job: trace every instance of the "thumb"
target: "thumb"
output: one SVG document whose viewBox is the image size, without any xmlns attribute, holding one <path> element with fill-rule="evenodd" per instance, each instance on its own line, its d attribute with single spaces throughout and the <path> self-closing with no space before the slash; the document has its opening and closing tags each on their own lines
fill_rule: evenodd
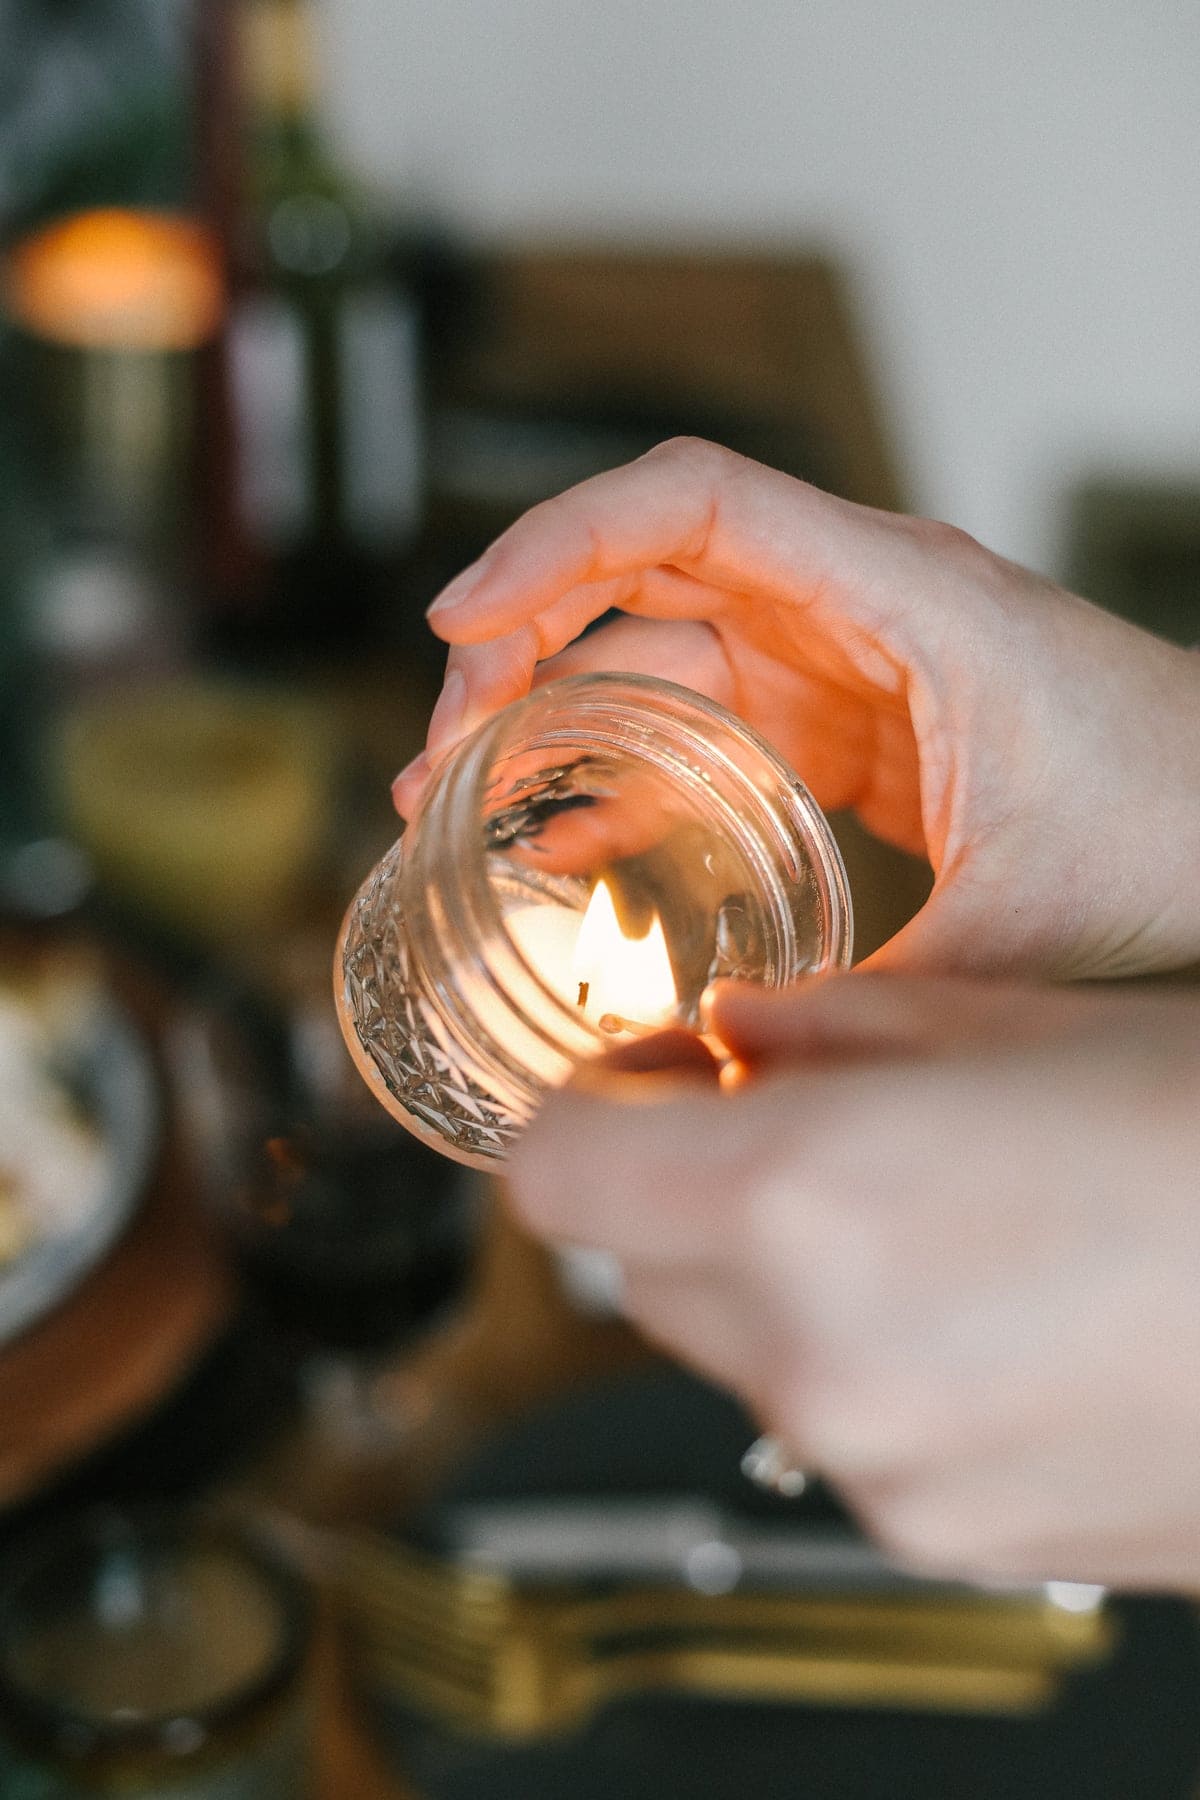
<svg viewBox="0 0 1200 1800">
<path fill-rule="evenodd" d="M 709 1046 L 694 1032 L 671 1026 L 610 1049 L 599 1061 L 584 1066 L 586 1072 L 604 1077 L 614 1074 L 634 1075 L 668 1073 L 691 1076 L 709 1081 L 717 1080 L 718 1064 Z"/>
<path fill-rule="evenodd" d="M 993 848 L 940 871 L 928 900 L 905 926 L 862 963 L 856 972 L 920 976 L 1019 977 L 1051 979 L 1069 974 L 1069 933 L 1064 933 L 1061 901 L 1051 904 L 1042 883 L 1032 883 L 1027 875 L 1014 879 L 1015 852 L 998 855 Z"/>
<path fill-rule="evenodd" d="M 752 1068 L 781 1061 L 827 1063 L 933 1055 L 952 1047 L 983 1041 L 994 1042 L 1029 1036 L 1028 989 L 961 978 L 933 979 L 900 975 L 856 973 L 820 977 L 785 989 L 765 989 L 748 982 L 730 981 L 715 984 L 704 999 L 705 1027 L 738 1062 Z"/>
</svg>

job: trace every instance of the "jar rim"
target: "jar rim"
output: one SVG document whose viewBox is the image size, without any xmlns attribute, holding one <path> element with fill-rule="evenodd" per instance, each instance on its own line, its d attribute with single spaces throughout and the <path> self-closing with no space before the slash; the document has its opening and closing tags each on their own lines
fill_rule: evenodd
<svg viewBox="0 0 1200 1800">
<path fill-rule="evenodd" d="M 585 706 L 570 720 L 582 741 L 607 742 L 607 730 L 595 730 L 595 719 L 613 720 L 631 710 L 620 702 L 624 695 L 664 728 L 688 729 L 707 755 L 721 762 L 747 797 L 752 785 L 743 767 L 721 751 L 720 736 L 737 743 L 786 793 L 798 817 L 791 821 L 819 878 L 822 925 L 822 969 L 846 969 L 852 959 L 853 923 L 848 881 L 837 840 L 807 785 L 764 735 L 714 699 L 666 678 L 628 670 L 583 671 L 543 683 L 480 724 L 452 757 L 446 771 L 447 832 L 472 829 L 484 812 L 485 797 L 496 755 L 505 738 L 521 739 L 521 721 L 541 711 L 550 713 L 582 699 Z M 597 1026 L 582 1018 L 548 982 L 513 939 L 493 885 L 481 868 L 458 869 L 482 929 L 475 943 L 488 934 L 501 934 L 522 972 L 550 1002 L 570 1053 L 583 1055 L 605 1041 Z M 623 753 L 632 757 L 638 753 L 623 744 Z"/>
<path fill-rule="evenodd" d="M 844 865 L 831 828 L 804 782 L 760 733 L 716 702 L 674 682 L 633 672 L 604 671 L 566 676 L 540 686 L 480 724 L 434 774 L 419 813 L 360 888 L 346 913 L 333 973 L 338 1014 L 353 1060 L 386 1109 L 427 1142 L 460 1161 L 483 1169 L 502 1159 L 548 1089 L 614 1041 L 604 1014 L 594 1018 L 533 961 L 507 920 L 525 900 L 577 909 L 597 863 L 530 866 L 518 856 L 502 867 L 503 849 L 534 837 L 556 798 L 595 797 L 579 769 L 589 756 L 613 759 L 614 797 L 639 806 L 621 771 L 639 763 L 667 789 L 669 830 L 658 845 L 667 857 L 645 892 L 694 900 L 714 928 L 669 942 L 679 1003 L 672 1016 L 694 1027 L 704 985 L 720 977 L 759 979 L 774 987 L 850 964 L 852 910 Z M 694 877 L 675 858 L 692 855 L 674 825 L 709 833 L 710 850 Z M 616 840 L 607 846 L 614 868 L 631 852 Z M 520 762 L 523 751 L 545 755 L 545 767 Z"/>
</svg>

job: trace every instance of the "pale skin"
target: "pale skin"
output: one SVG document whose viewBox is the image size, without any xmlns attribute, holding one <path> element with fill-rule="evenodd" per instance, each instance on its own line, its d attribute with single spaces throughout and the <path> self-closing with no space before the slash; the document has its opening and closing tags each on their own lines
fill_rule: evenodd
<svg viewBox="0 0 1200 1800">
<path fill-rule="evenodd" d="M 626 1269 L 631 1313 L 650 1335 L 743 1396 L 764 1423 L 835 1483 L 875 1536 L 912 1565 L 977 1575 L 1072 1578 L 1132 1586 L 1200 1588 L 1200 996 L 1193 992 L 1067 990 L 1047 982 L 1162 974 L 1200 962 L 1200 658 L 1134 630 L 944 527 L 856 508 L 708 444 L 674 443 L 531 511 L 445 593 L 430 622 L 453 647 L 425 758 L 397 780 L 399 809 L 415 807 L 429 769 L 479 720 L 551 673 L 606 667 L 666 674 L 723 701 L 774 740 L 828 808 L 853 806 L 880 837 L 928 855 L 936 876 L 930 902 L 861 972 L 774 995 L 730 986 L 711 996 L 711 1027 L 734 1053 L 741 1080 L 719 1086 L 694 1066 L 652 1074 L 597 1070 L 549 1100 L 513 1160 L 513 1205 L 540 1236 L 614 1250 Z M 614 605 L 630 616 L 573 645 L 582 626 Z"/>
</svg>

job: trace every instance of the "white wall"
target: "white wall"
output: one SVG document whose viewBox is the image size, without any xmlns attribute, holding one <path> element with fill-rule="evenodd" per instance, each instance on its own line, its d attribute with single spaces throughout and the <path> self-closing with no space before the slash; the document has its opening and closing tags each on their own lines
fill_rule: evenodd
<svg viewBox="0 0 1200 1800">
<path fill-rule="evenodd" d="M 525 232 L 827 245 L 843 258 L 857 284 L 862 323 L 916 506 L 964 526 L 1014 558 L 1052 569 L 1060 556 L 1059 500 L 1081 474 L 1099 468 L 1200 475 L 1200 4 L 1191 0 L 788 0 L 322 0 L 331 115 L 345 149 L 374 181 L 419 193 L 471 234 Z"/>
</svg>

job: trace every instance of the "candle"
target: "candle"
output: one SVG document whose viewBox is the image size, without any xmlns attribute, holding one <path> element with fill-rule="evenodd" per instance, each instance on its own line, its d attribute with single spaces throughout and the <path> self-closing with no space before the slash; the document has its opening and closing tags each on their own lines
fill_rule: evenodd
<svg viewBox="0 0 1200 1800">
<path fill-rule="evenodd" d="M 656 912 L 645 935 L 631 938 L 622 931 L 609 888 L 603 879 L 597 882 L 584 913 L 552 903 L 518 906 L 506 915 L 505 924 L 518 949 L 549 988 L 595 1023 L 604 1025 L 610 1017 L 648 1028 L 667 1023 L 677 1004 L 677 990 L 661 921 Z"/>
<path fill-rule="evenodd" d="M 363 883 L 345 918 L 335 964 L 335 992 L 342 1029 L 356 1065 L 386 1108 L 427 1143 L 473 1168 L 501 1164 L 547 1094 L 605 1042 L 696 1021 L 705 987 L 723 975 L 776 987 L 850 962 L 849 896 L 835 839 L 795 773 L 734 716 L 672 684 L 633 675 L 576 675 L 538 688 L 479 727 L 438 770 L 416 820 Z M 655 896 L 662 915 L 634 936 L 624 894 Z"/>
</svg>

